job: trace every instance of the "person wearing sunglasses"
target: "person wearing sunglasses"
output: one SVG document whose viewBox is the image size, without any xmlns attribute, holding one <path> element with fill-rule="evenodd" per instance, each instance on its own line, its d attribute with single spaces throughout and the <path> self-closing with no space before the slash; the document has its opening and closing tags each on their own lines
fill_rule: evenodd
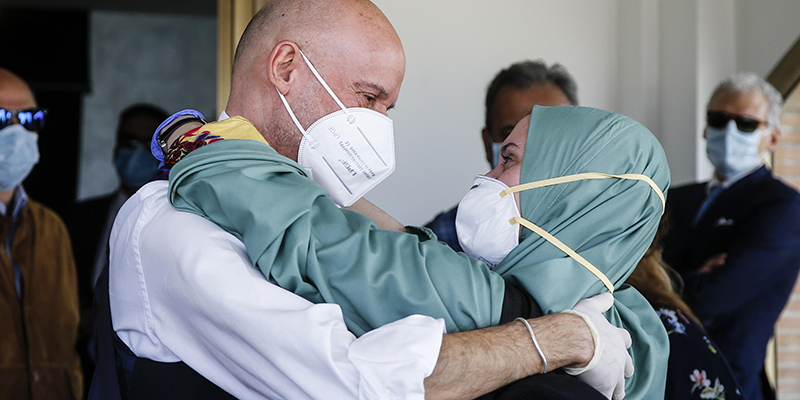
<svg viewBox="0 0 800 400">
<path fill-rule="evenodd" d="M 738 73 L 720 83 L 712 95 L 707 108 L 707 124 L 704 135 L 707 143 L 707 156 L 716 169 L 711 181 L 670 189 L 667 205 L 670 225 L 664 244 L 664 261 L 680 272 L 685 283 L 684 295 L 706 328 L 708 334 L 727 357 L 745 398 L 752 400 L 761 400 L 763 368 L 767 344 L 773 333 L 773 327 L 791 292 L 800 266 L 800 194 L 774 177 L 763 161 L 774 149 L 780 137 L 779 125 L 783 99 L 773 86 L 753 73 Z"/>
<path fill-rule="evenodd" d="M 83 383 L 79 357 L 75 347 L 79 320 L 79 312 L 76 273 L 69 237 L 63 222 L 52 210 L 28 197 L 21 184 L 39 160 L 38 144 L 39 132 L 44 126 L 47 111 L 37 107 L 33 93 L 23 80 L 8 70 L 0 68 L 0 236 L 2 243 L 0 250 L 0 352 L 0 392 L 3 398 L 24 399 L 82 399 Z"/>
</svg>

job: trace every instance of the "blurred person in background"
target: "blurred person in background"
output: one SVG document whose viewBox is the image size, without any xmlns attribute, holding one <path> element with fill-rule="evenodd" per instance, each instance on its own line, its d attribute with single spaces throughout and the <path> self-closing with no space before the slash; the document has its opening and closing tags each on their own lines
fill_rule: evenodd
<svg viewBox="0 0 800 400">
<path fill-rule="evenodd" d="M 79 318 L 79 309 L 75 266 L 67 230 L 61 219 L 52 210 L 29 198 L 21 184 L 39 160 L 38 133 L 44 125 L 47 110 L 39 108 L 30 87 L 20 77 L 0 67 L 0 236 L 3 240 L 0 255 L 0 396 L 9 399 L 81 399 L 83 391 L 81 366 L 76 346 Z"/>
<path fill-rule="evenodd" d="M 79 349 L 87 382 L 92 375 L 95 361 L 93 335 L 93 318 L 92 314 L 93 288 L 99 274 L 108 263 L 108 242 L 113 222 L 122 204 L 143 185 L 157 177 L 159 163 L 150 155 L 149 142 L 158 125 L 169 116 L 166 111 L 152 104 L 138 103 L 125 108 L 120 114 L 116 132 L 113 160 L 120 185 L 114 192 L 78 203 L 71 209 L 65 217 L 71 237 L 77 268 L 81 311 L 80 340 Z"/>
<path fill-rule="evenodd" d="M 783 101 L 779 92 L 760 77 L 751 73 L 738 73 L 721 82 L 714 91 L 707 106 L 707 124 L 704 134 L 707 144 L 707 155 L 715 170 L 711 181 L 682 186 L 670 191 L 667 211 L 670 216 L 668 231 L 664 243 L 664 260 L 681 274 L 685 284 L 685 298 L 716 343 L 726 356 L 745 397 L 749 400 L 762 400 L 764 390 L 770 398 L 770 388 L 762 383 L 767 344 L 773 334 L 774 326 L 792 291 L 800 266 L 800 194 L 774 177 L 763 161 L 775 148 L 781 133 L 779 127 Z"/>
<path fill-rule="evenodd" d="M 536 105 L 545 106 L 578 105 L 577 86 L 573 78 L 563 66 L 557 63 L 549 66 L 542 60 L 532 61 L 528 60 L 515 63 L 500 71 L 493 79 L 488 88 L 485 103 L 485 125 L 481 133 L 487 160 L 493 170 L 498 164 L 501 146 L 518 122 Z M 457 205 L 438 215 L 425 225 L 436 233 L 438 240 L 445 242 L 456 251 L 463 251 L 456 234 L 455 221 L 458 208 Z"/>
</svg>

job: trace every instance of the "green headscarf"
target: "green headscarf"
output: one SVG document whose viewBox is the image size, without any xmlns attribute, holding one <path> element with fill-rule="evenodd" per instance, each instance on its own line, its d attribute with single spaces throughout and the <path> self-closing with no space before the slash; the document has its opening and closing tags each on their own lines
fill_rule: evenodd
<svg viewBox="0 0 800 400">
<path fill-rule="evenodd" d="M 626 382 L 626 399 L 643 399 L 663 395 L 668 354 L 668 338 L 659 318 L 643 296 L 624 282 L 634 269 L 654 238 L 663 210 L 662 201 L 652 187 L 643 181 L 610 178 L 595 180 L 586 180 L 527 190 L 520 192 L 521 216 L 544 229 L 582 256 L 606 275 L 615 287 L 615 305 L 606 315 L 610 322 L 628 329 L 634 339 L 631 351 L 636 369 L 634 376 Z M 537 107 L 533 107 L 520 179 L 520 184 L 575 174 L 597 172 L 608 174 L 640 174 L 650 177 L 665 194 L 669 185 L 670 175 L 665 154 L 657 140 L 645 127 L 628 117 L 605 111 L 582 107 Z M 527 290 L 537 301 L 546 314 L 570 309 L 580 300 L 609 290 L 594 274 L 541 237 L 523 227 L 520 244 L 494 269 L 507 280 Z"/>
</svg>

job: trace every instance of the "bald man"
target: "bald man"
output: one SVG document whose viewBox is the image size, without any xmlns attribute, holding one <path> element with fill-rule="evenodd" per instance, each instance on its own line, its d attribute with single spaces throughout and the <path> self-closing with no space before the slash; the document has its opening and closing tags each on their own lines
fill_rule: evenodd
<svg viewBox="0 0 800 400">
<path fill-rule="evenodd" d="M 605 349 L 625 352 L 624 345 L 599 336 L 593 338 L 585 321 L 574 315 L 558 314 L 528 320 L 544 352 L 538 353 L 527 327 L 520 322 L 481 330 L 443 335 L 443 321 L 414 314 L 356 337 L 347 330 L 339 305 L 313 304 L 266 281 L 248 257 L 243 243 L 202 217 L 174 210 L 168 202 L 167 184 L 155 182 L 142 187 L 120 210 L 112 232 L 109 278 L 111 324 L 119 340 L 116 353 L 123 361 L 122 385 L 139 391 L 139 398 L 209 396 L 251 398 L 473 398 L 523 377 L 566 366 L 582 367 L 595 357 L 594 339 L 608 341 Z M 235 56 L 231 96 L 221 119 L 228 119 L 223 126 L 250 128 L 228 130 L 225 137 L 187 133 L 192 117 L 171 124 L 164 133 L 167 165 L 178 160 L 172 157 L 228 137 L 259 145 L 278 169 L 291 168 L 294 172 L 279 173 L 297 184 L 297 189 L 318 185 L 295 168 L 302 137 L 315 134 L 303 128 L 343 107 L 372 109 L 372 120 L 386 119 L 386 112 L 394 106 L 404 74 L 405 60 L 401 42 L 386 18 L 370 1 L 269 1 L 246 28 Z M 327 180 L 316 170 L 311 175 L 342 206 L 354 200 L 340 193 L 335 179 Z M 297 192 L 289 192 L 274 204 L 277 218 L 288 217 L 281 204 L 295 204 Z M 454 263 L 441 268 L 460 268 L 472 263 L 436 242 Z M 398 244 L 410 240 L 411 235 L 397 232 Z M 296 251 L 279 245 L 274 249 L 283 254 Z M 381 133 L 378 129 L 365 133 L 375 140 Z M 388 244 L 379 244 L 375 252 L 389 251 Z M 354 203 L 362 212 L 371 205 Z M 606 324 L 599 311 L 592 316 Z M 314 206 L 303 212 L 316 213 Z M 365 224 L 363 217 L 352 223 Z M 223 141 L 236 146 L 237 140 Z"/>
<path fill-rule="evenodd" d="M 0 68 L 0 235 L 3 245 L 0 251 L 0 392 L 4 399 L 82 399 L 82 376 L 78 354 L 75 348 L 79 318 L 76 273 L 67 231 L 61 219 L 50 209 L 27 197 L 21 183 L 25 179 L 39 159 L 37 142 L 39 129 L 43 127 L 46 112 L 37 106 L 33 93 L 25 82 L 10 71 Z"/>
</svg>

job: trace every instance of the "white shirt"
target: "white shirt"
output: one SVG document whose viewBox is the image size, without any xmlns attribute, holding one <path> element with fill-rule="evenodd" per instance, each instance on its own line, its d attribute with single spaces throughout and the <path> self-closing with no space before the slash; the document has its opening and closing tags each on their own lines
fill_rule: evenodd
<svg viewBox="0 0 800 400">
<path fill-rule="evenodd" d="M 444 330 L 444 321 L 422 316 L 411 316 L 374 330 L 358 338 L 346 329 L 339 306 L 332 304 L 314 304 L 267 281 L 249 260 L 242 242 L 204 218 L 174 210 L 167 200 L 167 181 L 155 181 L 144 186 L 123 205 L 115 221 L 110 238 L 110 305 L 114 329 L 120 338 L 137 356 L 163 362 L 182 361 L 209 380 L 238 398 L 247 399 L 277 398 L 294 399 L 424 399 L 423 380 L 432 372 L 437 360 Z"/>
</svg>

